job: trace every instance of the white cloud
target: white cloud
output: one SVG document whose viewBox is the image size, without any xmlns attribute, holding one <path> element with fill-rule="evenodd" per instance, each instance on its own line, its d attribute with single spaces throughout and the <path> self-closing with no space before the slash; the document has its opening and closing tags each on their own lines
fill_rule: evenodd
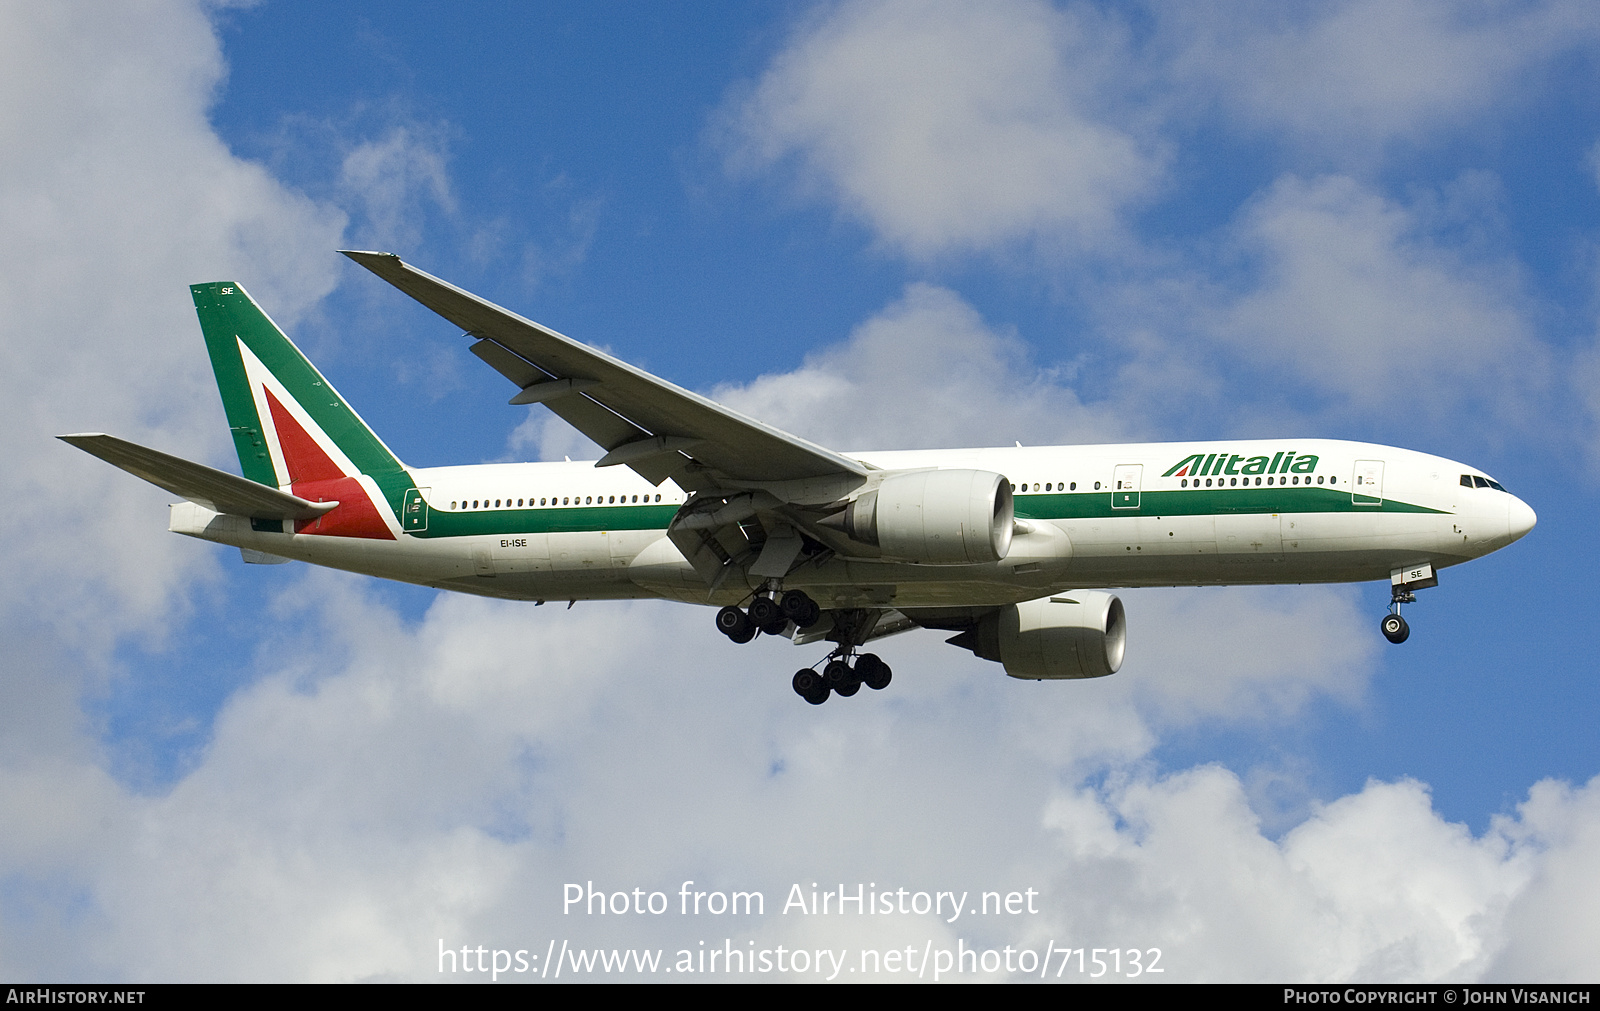
<svg viewBox="0 0 1600 1011">
<path fill-rule="evenodd" d="M 1032 363 L 1025 343 L 986 324 L 974 308 L 948 289 L 924 284 L 909 285 L 900 299 L 854 329 L 847 341 L 811 356 L 803 367 L 791 373 L 763 376 L 744 387 L 719 387 L 712 395 L 735 409 L 783 429 L 841 450 L 939 448 L 995 445 L 1111 441 L 1128 431 L 1112 412 L 1084 406 L 1059 371 Z"/>
<path fill-rule="evenodd" d="M 1504 264 L 1478 264 L 1430 239 L 1416 215 L 1346 178 L 1304 179 L 1284 178 L 1246 212 L 1238 228 L 1238 240 L 1261 264 L 1260 284 L 1224 309 L 1215 332 L 1241 356 L 1285 366 L 1315 390 L 1338 395 L 1357 411 L 1406 405 L 1411 413 L 1438 421 L 1476 403 L 1495 403 L 1514 414 L 1549 380 L 1546 351 L 1530 332 Z"/>
<path fill-rule="evenodd" d="M 1563 355 L 1536 334 L 1537 305 L 1521 286 L 1521 268 L 1512 257 L 1498 254 L 1490 236 L 1499 207 L 1497 185 L 1490 175 L 1469 174 L 1436 192 L 1421 191 L 1403 204 L 1348 176 L 1303 177 L 1286 174 L 1242 207 L 1219 237 L 1196 244 L 1189 258 L 1165 263 L 1091 293 L 1099 323 L 1090 336 L 1120 358 L 1116 400 L 1156 424 L 1190 431 L 1203 422 L 1214 437 L 1219 414 L 1236 430 L 1254 433 L 1380 417 L 1403 417 L 1410 430 L 1456 431 L 1464 424 L 1479 425 L 1495 440 L 1525 428 L 1538 406 L 1563 393 L 1558 372 Z"/>
<path fill-rule="evenodd" d="M 1388 141 L 1423 142 L 1446 130 L 1463 128 L 1469 117 L 1510 106 L 1523 99 L 1554 56 L 1596 43 L 1600 22 L 1592 5 L 1568 0 L 1520 4 L 1453 3 L 1442 0 L 1348 0 L 1338 3 L 1303 6 L 1260 3 L 1218 8 L 1166 5 L 1156 8 L 1162 39 L 1158 47 L 1175 92 L 1189 100 L 1214 95 L 1227 113 L 1251 127 L 1281 133 L 1339 162 L 1367 158 Z"/>
<path fill-rule="evenodd" d="M 730 100 L 721 123 L 739 168 L 794 166 L 805 181 L 869 224 L 878 240 L 917 258 L 996 247 L 1032 236 L 1054 251 L 1091 238 L 1094 257 L 1120 265 L 1114 281 L 1074 271 L 1061 281 L 1103 323 L 1085 337 L 1103 344 L 1109 397 L 1147 426 L 1184 427 L 1225 407 L 1237 428 L 1254 432 L 1315 416 L 1347 419 L 1403 411 L 1417 425 L 1446 426 L 1464 410 L 1502 428 L 1551 396 L 1558 357 L 1536 337 L 1514 257 L 1496 252 L 1497 194 L 1493 177 L 1481 172 L 1399 202 L 1356 176 L 1283 176 L 1240 207 L 1227 227 L 1181 246 L 1164 248 L 1124 227 L 1127 211 L 1153 196 L 1164 175 L 1163 140 L 1198 121 L 1196 103 L 1213 95 L 1252 124 L 1349 154 L 1357 167 L 1392 138 L 1429 132 L 1506 101 L 1514 86 L 1555 55 L 1595 40 L 1587 8 L 1563 3 L 1481 10 L 1428 2 L 1369 4 L 1363 0 L 1304 11 L 1159 8 L 1142 35 L 1083 5 L 1004 4 L 980 7 L 862 2 L 828 7 L 801 26 L 749 93 Z M 813 370 L 791 388 L 753 387 L 795 406 L 795 427 L 832 418 L 853 391 L 848 372 Z"/>
<path fill-rule="evenodd" d="M 86 646 L 134 629 L 159 631 L 170 595 L 196 572 L 193 557 L 137 534 L 146 521 L 134 518 L 162 496 L 50 438 L 59 433 L 102 429 L 192 456 L 221 459 L 226 433 L 187 291 L 191 281 L 246 278 L 253 293 L 290 321 L 332 287 L 343 215 L 284 188 L 260 167 L 233 157 L 210 130 L 205 113 L 223 71 L 216 41 L 204 16 L 190 4 L 156 3 L 105 11 L 69 5 L 10 5 L 0 17 L 0 195 L 0 318 L 4 324 L 0 425 L 8 434 L 4 454 L 8 555 L 0 602 L 48 623 L 66 621 L 63 638 Z M 64 559 L 93 557 L 93 568 L 62 564 Z M 101 619 L 79 628 L 75 615 L 99 614 Z M 52 607 L 37 606 L 43 587 L 49 587 Z"/>
<path fill-rule="evenodd" d="M 457 207 L 447 168 L 448 157 L 443 129 L 411 124 L 390 127 L 381 138 L 365 140 L 346 151 L 341 161 L 338 186 L 344 203 L 362 210 L 356 236 L 363 248 L 390 250 L 410 250 L 421 242 L 423 216 L 428 205 L 452 215 Z"/>
<path fill-rule="evenodd" d="M 1161 158 L 1107 99 L 1119 90 L 1106 86 L 1124 42 L 1116 28 L 1081 8 L 1063 12 L 1033 1 L 990 4 L 872 2 L 840 5 L 804 25 L 747 96 L 724 113 L 734 165 L 764 165 L 793 158 L 806 181 L 836 195 L 845 209 L 865 220 L 882 240 L 918 258 L 953 250 L 982 249 L 1043 234 L 1083 243 L 1115 241 L 1122 211 L 1148 195 L 1161 175 Z"/>
<path fill-rule="evenodd" d="M 1523 822 L 1503 817 L 1481 838 L 1443 820 L 1431 808 L 1426 789 L 1416 782 L 1376 783 L 1324 807 L 1278 842 L 1262 836 L 1237 777 L 1218 767 L 1203 767 L 1162 779 L 1139 777 L 1099 794 L 1085 789 L 1056 798 L 1047 817 L 1069 862 L 1059 887 L 1071 887 L 1076 901 L 1048 926 L 1059 936 L 1104 936 L 1106 945 L 1145 946 L 1163 939 L 1170 980 L 1428 981 L 1477 979 L 1500 944 L 1507 909 L 1540 861 L 1538 849 L 1517 843 Z"/>
<path fill-rule="evenodd" d="M 1286 176 L 1242 215 L 1236 234 L 1246 256 L 1258 259 L 1259 277 L 1254 289 L 1226 302 L 1214 324 L 1216 335 L 1249 363 L 1287 369 L 1317 395 L 1330 394 L 1356 411 L 1398 409 L 1435 423 L 1490 406 L 1514 418 L 1550 382 L 1549 355 L 1523 314 L 1513 270 L 1498 262 L 1480 262 L 1433 239 L 1418 212 L 1384 199 L 1346 176 L 1306 180 Z"/>
<path fill-rule="evenodd" d="M 1324 806 L 1279 840 L 1264 835 L 1235 774 L 1210 766 L 1162 776 L 1150 767 L 1149 748 L 1195 708 L 1163 703 L 1165 656 L 1192 648 L 1187 694 L 1223 679 L 1209 710 L 1247 721 L 1299 718 L 1300 704 L 1242 692 L 1222 675 L 1236 660 L 1216 642 L 1259 606 L 1253 595 L 1212 592 L 1210 606 L 1149 608 L 1132 595 L 1134 656 L 1151 658 L 1104 682 L 1021 683 L 924 633 L 886 641 L 878 649 L 896 665 L 895 685 L 817 710 L 792 697 L 785 672 L 817 651 L 764 640 L 737 648 L 710 630 L 709 611 L 656 603 L 583 605 L 571 611 L 442 596 L 417 625 L 403 624 L 354 578 L 314 572 L 285 591 L 255 681 L 224 710 L 203 761 L 165 796 L 135 798 L 76 762 L 6 778 L 9 802 L 53 812 L 6 843 L 8 888 L 53 904 L 72 894 L 85 914 L 54 923 L 47 952 L 27 940 L 39 925 L 0 916 L 0 950 L 14 975 L 84 975 L 170 979 L 436 979 L 437 943 L 543 951 L 546 942 L 697 949 L 698 942 L 889 947 L 1065 943 L 1163 949 L 1164 979 L 1473 979 L 1498 959 L 1537 954 L 1539 978 L 1592 972 L 1592 920 L 1571 908 L 1553 926 L 1538 918 L 1593 877 L 1598 787 L 1540 786 L 1524 809 L 1477 837 L 1439 817 L 1418 783 L 1376 783 Z M 945 922 L 916 916 L 818 921 L 780 913 L 791 884 L 929 889 L 1040 891 L 1038 916 Z M 761 919 L 579 916 L 560 912 L 564 883 L 594 881 L 598 889 L 675 891 L 685 879 L 708 889 L 760 889 L 769 906 Z M 1254 680 L 1301 678 L 1302 657 Z M 1577 935 L 1555 948 L 1537 942 L 1559 928 Z M 1308 674 L 1315 694 L 1329 675 Z"/>
</svg>

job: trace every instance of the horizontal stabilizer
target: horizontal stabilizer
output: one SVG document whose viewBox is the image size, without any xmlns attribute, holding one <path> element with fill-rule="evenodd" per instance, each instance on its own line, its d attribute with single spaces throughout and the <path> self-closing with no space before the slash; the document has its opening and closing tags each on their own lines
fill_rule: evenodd
<svg viewBox="0 0 1600 1011">
<path fill-rule="evenodd" d="M 217 512 L 245 516 L 257 519 L 298 520 L 314 519 L 336 507 L 338 502 L 312 502 L 245 478 L 173 456 L 104 434 L 88 433 L 58 436 L 61 440 L 172 493 Z"/>
</svg>

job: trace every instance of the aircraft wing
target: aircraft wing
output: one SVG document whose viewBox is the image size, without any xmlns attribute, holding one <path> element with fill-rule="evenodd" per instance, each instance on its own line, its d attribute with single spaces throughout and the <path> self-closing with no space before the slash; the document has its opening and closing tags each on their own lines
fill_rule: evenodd
<svg viewBox="0 0 1600 1011">
<path fill-rule="evenodd" d="M 337 506 L 338 502 L 312 502 L 236 475 L 176 457 L 104 434 L 87 433 L 58 436 L 61 440 L 172 493 L 217 512 L 245 516 L 258 519 L 303 520 L 315 518 Z"/>
<path fill-rule="evenodd" d="M 685 488 L 708 491 L 814 478 L 864 478 L 868 470 L 861 463 L 749 418 L 500 307 L 381 252 L 343 251 L 348 257 L 478 339 L 470 350 L 521 388 L 512 404 L 542 403 L 607 451 L 596 466 L 627 465 L 656 485 L 670 476 Z"/>
</svg>

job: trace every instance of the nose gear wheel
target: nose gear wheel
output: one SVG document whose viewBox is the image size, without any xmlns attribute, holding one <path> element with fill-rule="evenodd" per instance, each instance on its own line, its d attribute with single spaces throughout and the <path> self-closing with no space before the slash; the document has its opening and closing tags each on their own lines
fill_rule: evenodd
<svg viewBox="0 0 1600 1011">
<path fill-rule="evenodd" d="M 1402 604 L 1414 603 L 1416 599 L 1415 594 L 1402 585 L 1395 585 L 1392 590 L 1390 613 L 1383 618 L 1380 625 L 1381 632 L 1390 643 L 1398 645 L 1406 641 L 1410 633 L 1409 625 L 1401 615 Z"/>
</svg>

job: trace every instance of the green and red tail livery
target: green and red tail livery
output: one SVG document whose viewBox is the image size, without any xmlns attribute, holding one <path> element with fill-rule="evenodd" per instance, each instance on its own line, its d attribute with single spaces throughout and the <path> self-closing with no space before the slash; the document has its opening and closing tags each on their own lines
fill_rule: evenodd
<svg viewBox="0 0 1600 1011">
<path fill-rule="evenodd" d="M 397 519 L 406 492 L 414 486 L 407 469 L 237 282 L 211 282 L 190 287 L 244 475 L 251 480 L 278 488 L 311 501 L 340 501 L 340 506 L 324 516 L 297 522 L 297 532 L 392 539 L 391 525 L 360 479 L 364 475 L 375 484 L 391 518 Z"/>
</svg>

